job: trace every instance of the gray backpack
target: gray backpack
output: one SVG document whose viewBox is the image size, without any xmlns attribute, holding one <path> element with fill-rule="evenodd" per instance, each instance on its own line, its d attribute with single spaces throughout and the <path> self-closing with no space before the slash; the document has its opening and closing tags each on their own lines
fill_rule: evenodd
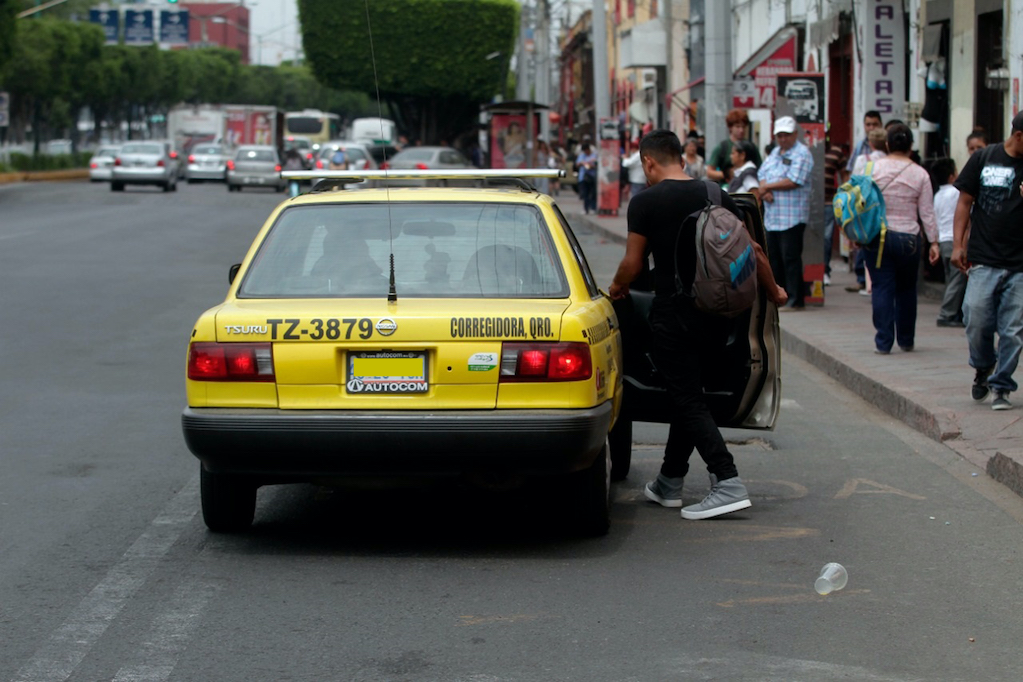
<svg viewBox="0 0 1023 682">
<path fill-rule="evenodd" d="M 690 220 L 695 220 L 695 242 L 697 258 L 694 280 L 691 287 L 686 287 L 679 275 L 678 261 L 679 240 L 685 230 L 680 229 L 675 248 L 675 278 L 676 294 L 691 298 L 696 308 L 704 312 L 725 317 L 737 316 L 752 307 L 757 294 L 756 259 L 751 238 L 743 222 L 729 210 L 721 206 L 721 188 L 713 182 L 705 181 L 710 202 L 704 208 L 686 217 L 683 226 Z"/>
</svg>

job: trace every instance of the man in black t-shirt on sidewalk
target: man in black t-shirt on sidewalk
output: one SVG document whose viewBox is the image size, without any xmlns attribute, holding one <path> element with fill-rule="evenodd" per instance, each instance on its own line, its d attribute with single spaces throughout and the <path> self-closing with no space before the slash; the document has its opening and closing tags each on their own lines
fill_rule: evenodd
<svg viewBox="0 0 1023 682">
<path fill-rule="evenodd" d="M 975 401 L 983 401 L 990 391 L 994 391 L 993 410 L 1005 410 L 1013 408 L 1007 396 L 1018 387 L 1013 378 L 1023 346 L 1023 194 L 1023 111 L 1013 118 L 1011 136 L 1002 144 L 991 145 L 971 156 L 954 184 L 960 194 L 954 217 L 954 242 L 951 263 L 969 276 L 963 307 L 969 351 L 969 363 L 976 371 L 971 395 Z M 994 341 L 996 332 L 998 336 L 997 350 Z"/>
<path fill-rule="evenodd" d="M 694 446 L 706 463 L 711 477 L 711 491 L 702 502 L 681 509 L 682 518 L 694 520 L 708 518 L 750 507 L 751 503 L 731 456 L 704 399 L 700 377 L 706 358 L 703 351 L 705 340 L 719 336 L 712 331 L 723 326 L 722 319 L 697 311 L 689 298 L 675 295 L 675 250 L 678 232 L 687 216 L 704 208 L 709 200 L 706 184 L 686 176 L 682 162 L 683 148 L 674 132 L 658 129 L 643 137 L 640 148 L 641 162 L 650 187 L 634 197 L 628 207 L 628 236 L 626 252 L 608 292 L 614 300 L 628 296 L 630 284 L 641 273 L 648 251 L 654 255 L 655 296 L 651 316 L 654 338 L 653 359 L 664 380 L 677 412 L 670 429 L 660 474 L 644 488 L 647 498 L 666 507 L 681 508 L 683 481 Z M 757 263 L 758 284 L 772 301 L 780 305 L 788 299 L 784 290 L 775 283 L 767 256 L 754 241 Z M 686 227 L 693 234 L 680 240 L 678 258 L 681 280 L 691 285 L 696 269 L 695 227 L 691 220 Z M 740 210 L 727 194 L 722 194 L 722 205 L 741 218 Z"/>
</svg>

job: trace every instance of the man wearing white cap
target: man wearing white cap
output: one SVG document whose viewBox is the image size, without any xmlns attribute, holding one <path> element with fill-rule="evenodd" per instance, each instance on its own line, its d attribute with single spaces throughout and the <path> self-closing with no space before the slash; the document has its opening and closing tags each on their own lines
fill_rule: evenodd
<svg viewBox="0 0 1023 682">
<path fill-rule="evenodd" d="M 765 207 L 765 223 L 771 267 L 775 278 L 791 296 L 784 309 L 802 309 L 804 304 L 802 252 L 804 231 L 808 222 L 811 190 L 809 182 L 813 166 L 813 157 L 806 145 L 798 141 L 796 121 L 791 116 L 777 118 L 773 128 L 776 145 L 759 170 L 760 195 Z"/>
</svg>

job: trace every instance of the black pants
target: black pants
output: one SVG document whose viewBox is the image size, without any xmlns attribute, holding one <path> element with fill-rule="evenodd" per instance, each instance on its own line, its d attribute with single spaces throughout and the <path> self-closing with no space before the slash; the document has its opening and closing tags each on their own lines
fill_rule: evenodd
<svg viewBox="0 0 1023 682">
<path fill-rule="evenodd" d="M 737 476 L 733 458 L 708 408 L 704 397 L 701 376 L 708 355 L 702 350 L 715 341 L 723 342 L 724 331 L 720 329 L 721 322 L 693 310 L 688 303 L 679 304 L 669 299 L 658 298 L 654 301 L 651 317 L 653 332 L 653 360 L 666 385 L 675 410 L 675 417 L 671 422 L 661 473 L 670 478 L 684 477 L 688 471 L 690 457 L 695 447 L 706 464 L 708 471 L 723 480 Z"/>
<path fill-rule="evenodd" d="M 799 307 L 804 306 L 802 253 L 803 247 L 803 239 L 806 223 L 801 223 L 783 231 L 767 231 L 767 237 L 769 258 L 773 274 L 776 281 L 785 288 L 792 306 Z"/>
</svg>

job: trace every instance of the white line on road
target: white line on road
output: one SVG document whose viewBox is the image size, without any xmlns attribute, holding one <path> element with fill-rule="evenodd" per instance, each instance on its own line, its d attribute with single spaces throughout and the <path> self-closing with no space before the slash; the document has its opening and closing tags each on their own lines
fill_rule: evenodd
<svg viewBox="0 0 1023 682">
<path fill-rule="evenodd" d="M 16 674 L 11 682 L 57 682 L 68 679 L 81 662 L 179 538 L 197 513 L 199 502 L 199 478 L 197 474 L 178 492 L 146 530 L 132 545 L 101 582 L 86 596 L 25 665 Z"/>
<path fill-rule="evenodd" d="M 157 617 L 145 640 L 136 652 L 136 660 L 120 669 L 112 682 L 163 682 L 169 678 L 182 652 L 201 622 L 201 613 L 220 589 L 218 585 L 200 580 L 190 580 L 178 588 L 170 602 L 168 609 Z"/>
</svg>

